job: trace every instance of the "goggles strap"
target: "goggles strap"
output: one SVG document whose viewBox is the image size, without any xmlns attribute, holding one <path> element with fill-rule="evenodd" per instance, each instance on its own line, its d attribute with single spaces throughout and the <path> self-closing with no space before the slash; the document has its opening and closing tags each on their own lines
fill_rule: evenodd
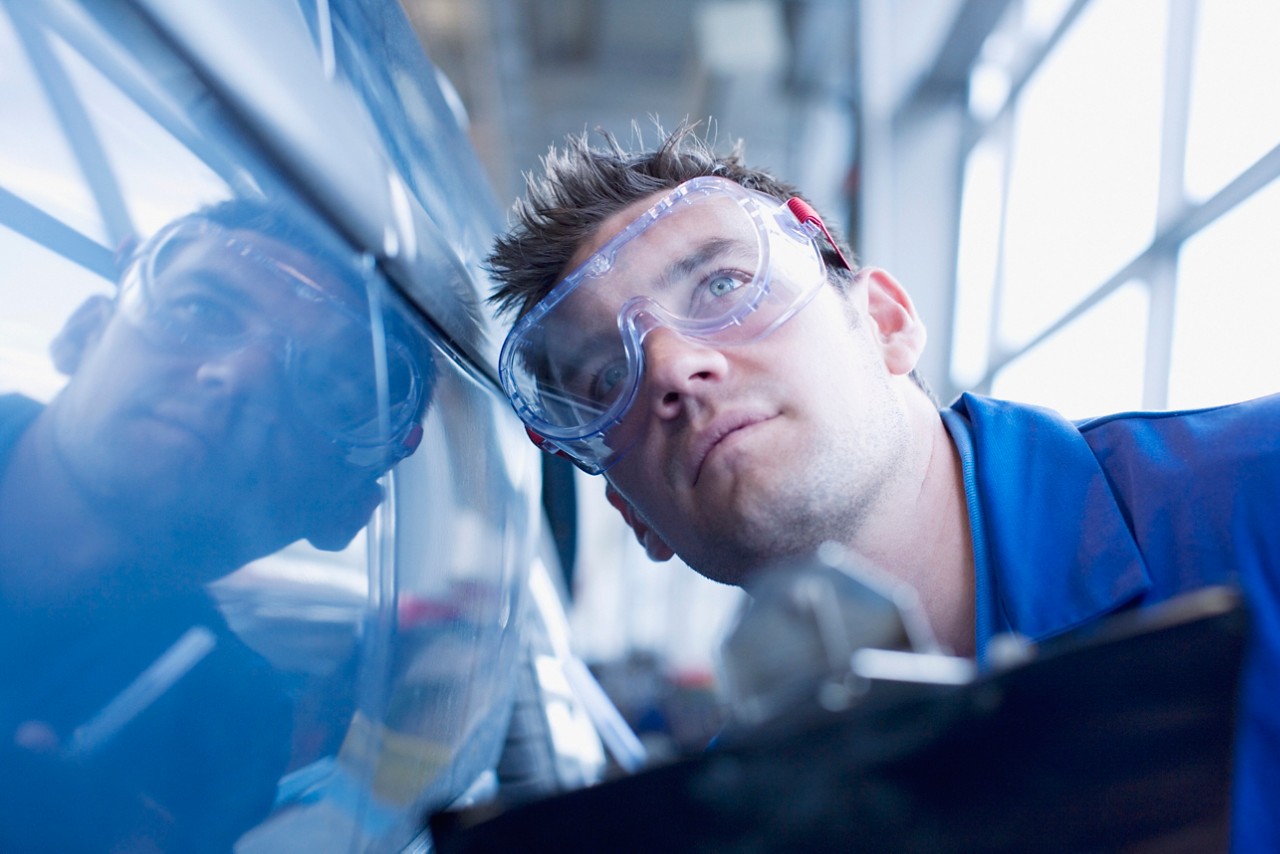
<svg viewBox="0 0 1280 854">
<path fill-rule="evenodd" d="M 580 469 L 591 475 L 600 474 L 599 470 L 590 468 L 573 456 L 558 447 L 526 425 L 525 430 L 528 437 L 536 447 L 547 453 L 567 460 Z"/>
<path fill-rule="evenodd" d="M 422 440 L 424 433 L 423 427 L 418 423 L 415 422 L 401 444 L 401 452 L 407 457 L 416 451 Z"/>
<path fill-rule="evenodd" d="M 854 272 L 855 268 L 848 260 L 813 207 L 803 200 L 797 197 L 792 197 L 785 203 L 788 208 L 802 225 L 812 225 L 817 227 L 825 237 L 847 270 Z"/>
<path fill-rule="evenodd" d="M 525 430 L 528 437 L 532 443 L 542 450 L 550 454 L 563 457 L 568 459 L 572 459 L 569 455 L 526 425 Z"/>
</svg>

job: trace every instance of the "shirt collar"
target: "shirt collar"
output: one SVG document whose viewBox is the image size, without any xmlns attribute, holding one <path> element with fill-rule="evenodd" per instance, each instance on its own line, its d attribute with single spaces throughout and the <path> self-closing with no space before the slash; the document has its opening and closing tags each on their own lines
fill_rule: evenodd
<svg viewBox="0 0 1280 854">
<path fill-rule="evenodd" d="M 1151 584 L 1143 559 L 1093 449 L 1073 424 L 1050 410 L 966 394 L 941 414 L 961 456 L 974 546 L 978 654 L 981 662 L 992 636 L 1010 630 L 1035 642 L 1054 636 L 1120 608 L 1146 591 Z"/>
</svg>

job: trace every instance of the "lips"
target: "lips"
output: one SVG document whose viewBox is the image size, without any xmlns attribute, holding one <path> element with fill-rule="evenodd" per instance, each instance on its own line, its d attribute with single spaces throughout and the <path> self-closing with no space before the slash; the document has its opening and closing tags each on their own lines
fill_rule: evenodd
<svg viewBox="0 0 1280 854">
<path fill-rule="evenodd" d="M 169 414 L 151 413 L 147 420 L 160 425 L 168 429 L 186 436 L 200 444 L 210 448 L 214 447 L 214 441 L 208 430 L 195 419 L 182 418 Z"/>
<path fill-rule="evenodd" d="M 716 447 L 731 434 L 759 423 L 769 420 L 775 416 L 756 413 L 738 413 L 718 417 L 697 434 L 689 455 L 690 485 L 696 485 L 701 476 L 704 463 Z"/>
<path fill-rule="evenodd" d="M 217 407 L 204 407 L 181 403 L 173 398 L 149 406 L 140 405 L 137 413 L 143 420 L 158 424 L 168 429 L 184 435 L 211 450 L 227 444 L 232 438 L 229 434 L 228 416 L 224 409 Z"/>
</svg>

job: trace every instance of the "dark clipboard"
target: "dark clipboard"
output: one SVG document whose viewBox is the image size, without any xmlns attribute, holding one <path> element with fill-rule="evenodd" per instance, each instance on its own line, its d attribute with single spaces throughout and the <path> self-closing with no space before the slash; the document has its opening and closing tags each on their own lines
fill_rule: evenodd
<svg viewBox="0 0 1280 854">
<path fill-rule="evenodd" d="M 875 684 L 861 703 L 845 711 L 780 722 L 698 756 L 584 789 L 503 810 L 493 805 L 433 815 L 429 824 L 437 850 L 445 854 L 490 851 L 929 851 L 1225 851 L 1236 702 L 1247 631 L 1246 613 L 1238 590 L 1211 587 L 1148 609 L 1130 611 L 1040 647 L 1034 658 L 964 685 Z"/>
</svg>

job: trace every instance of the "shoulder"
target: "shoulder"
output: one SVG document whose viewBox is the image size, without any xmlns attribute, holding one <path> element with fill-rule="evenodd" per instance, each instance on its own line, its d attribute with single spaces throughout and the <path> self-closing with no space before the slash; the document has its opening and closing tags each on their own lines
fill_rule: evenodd
<svg viewBox="0 0 1280 854">
<path fill-rule="evenodd" d="M 1228 508 L 1267 503 L 1280 486 L 1280 394 L 1228 405 L 1191 410 L 1124 412 L 1074 422 L 1046 408 L 965 394 L 944 415 L 953 434 L 963 434 L 962 442 L 971 442 L 981 483 L 1024 483 L 1063 479 L 1069 472 L 1101 474 L 1113 499 L 1124 505 L 1137 502 L 1159 506 L 1205 502 Z"/>
<path fill-rule="evenodd" d="M 1191 410 L 1120 413 L 1077 422 L 1078 429 L 1101 459 L 1118 455 L 1128 458 L 1140 457 L 1179 469 L 1202 466 L 1237 468 L 1256 466 L 1280 468 L 1280 394 L 1238 403 Z"/>
<path fill-rule="evenodd" d="M 36 417 L 44 407 L 38 402 L 21 394 L 11 393 L 0 395 L 0 448 L 7 447 L 15 442 L 17 438 Z"/>
<path fill-rule="evenodd" d="M 1274 428 L 1280 421 L 1280 393 L 1245 401 L 1203 408 L 1165 411 L 1136 411 L 1116 413 L 1075 422 L 1083 434 L 1114 426 L 1133 427 L 1140 425 L 1177 430 L 1192 426 L 1208 429 L 1244 429 L 1270 426 Z"/>
<path fill-rule="evenodd" d="M 945 419 L 962 419 L 971 431 L 1016 434 L 1033 441 L 1036 436 L 1052 435 L 1084 441 L 1101 460 L 1116 455 L 1158 458 L 1167 456 L 1184 460 L 1209 457 L 1251 459 L 1280 457 L 1280 394 L 1242 402 L 1198 409 L 1162 411 L 1129 411 L 1073 421 L 1048 408 L 965 393 L 943 414 Z"/>
<path fill-rule="evenodd" d="M 29 412 L 32 416 L 44 408 L 42 404 L 31 398 L 19 393 L 0 394 L 0 421 L 6 421 L 16 417 L 21 417 Z"/>
</svg>

